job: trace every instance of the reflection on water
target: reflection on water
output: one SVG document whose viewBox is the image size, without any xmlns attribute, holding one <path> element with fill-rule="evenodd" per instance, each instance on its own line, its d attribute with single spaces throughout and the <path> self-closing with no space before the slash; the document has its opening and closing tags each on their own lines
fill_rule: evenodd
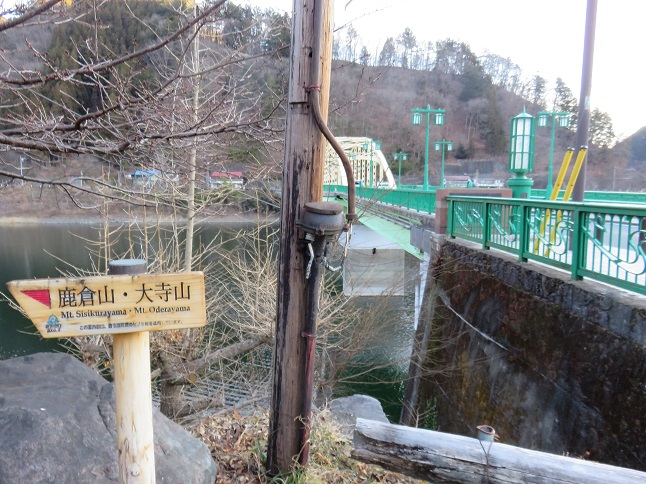
<svg viewBox="0 0 646 484">
<path fill-rule="evenodd" d="M 414 281 L 400 278 L 402 286 L 395 292 L 399 295 L 386 298 L 362 297 L 357 304 L 363 307 L 367 318 L 375 318 L 380 330 L 379 338 L 369 343 L 339 374 L 341 381 L 334 391 L 338 395 L 364 393 L 380 399 L 390 420 L 398 420 L 413 334 Z M 7 295 L 6 282 L 19 279 L 58 277 L 77 273 L 77 269 L 88 271 L 105 268 L 105 260 L 98 261 L 95 242 L 106 236 L 99 224 L 44 224 L 4 226 L 0 234 L 0 285 L 3 293 Z M 45 340 L 38 335 L 32 323 L 2 299 L 0 303 L 0 323 L 3 331 L 0 340 L 0 360 L 43 351 L 54 351 L 60 348 L 56 339 Z M 163 251 L 166 257 L 173 257 L 172 253 L 166 254 L 164 246 L 168 241 L 160 240 L 159 233 L 151 230 L 147 237 L 126 227 L 111 234 L 111 253 L 150 260 Z M 232 250 L 244 242 L 237 235 L 242 227 L 238 224 L 211 224 L 200 226 L 196 239 L 196 245 L 214 242 L 222 248 Z M 404 273 L 417 275 L 419 268 L 414 257 L 406 256 Z"/>
<path fill-rule="evenodd" d="M 64 226 L 60 225 L 18 225 L 14 226 L 3 226 L 0 236 L 0 290 L 7 296 L 6 282 L 18 279 L 60 277 L 61 271 L 70 270 L 62 261 L 66 261 L 86 269 L 91 268 L 91 261 L 83 242 L 72 233 L 95 238 L 98 230 L 89 225 Z M 10 306 L 4 298 L 0 303 L 0 323 L 3 335 L 0 339 L 0 360 L 42 351 L 52 351 L 58 348 L 57 340 L 52 339 L 48 340 L 42 339 L 31 322 Z"/>
</svg>

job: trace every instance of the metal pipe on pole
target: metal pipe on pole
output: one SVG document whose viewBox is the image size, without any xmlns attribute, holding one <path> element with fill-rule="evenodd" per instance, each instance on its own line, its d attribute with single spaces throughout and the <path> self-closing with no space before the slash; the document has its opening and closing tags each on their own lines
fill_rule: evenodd
<svg viewBox="0 0 646 484">
<path fill-rule="evenodd" d="M 294 0 L 293 5 L 291 48 L 283 177 L 276 327 L 275 336 L 274 372 L 271 404 L 266 468 L 271 475 L 291 472 L 303 449 L 302 434 L 303 430 L 304 382 L 308 381 L 306 364 L 309 345 L 305 337 L 308 309 L 316 301 L 308 301 L 313 295 L 305 289 L 308 287 L 306 274 L 309 257 L 303 231 L 295 223 L 302 219 L 306 202 L 321 201 L 325 154 L 325 140 L 318 127 L 309 98 L 309 91 L 316 88 L 321 108 L 321 116 L 327 120 L 331 69 L 332 31 L 332 0 Z M 317 35 L 317 10 L 320 16 L 321 38 Z M 316 74 L 321 78 L 314 80 Z"/>
<path fill-rule="evenodd" d="M 587 0 L 587 8 L 585 30 L 583 60 L 581 85 L 581 89 L 579 103 L 575 147 L 578 151 L 584 146 L 588 147 L 589 141 L 589 130 L 591 113 L 590 110 L 590 100 L 596 26 L 597 8 L 597 0 Z M 573 191 L 572 201 L 583 201 L 584 199 L 587 158 L 583 164 Z"/>
</svg>

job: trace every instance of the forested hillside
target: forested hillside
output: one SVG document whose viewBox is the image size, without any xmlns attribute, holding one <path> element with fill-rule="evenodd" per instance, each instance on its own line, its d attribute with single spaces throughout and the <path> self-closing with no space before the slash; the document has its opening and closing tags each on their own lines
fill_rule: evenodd
<svg viewBox="0 0 646 484">
<path fill-rule="evenodd" d="M 109 0 L 95 8 L 87 2 L 69 2 L 15 25 L 5 24 L 0 33 L 0 46 L 3 50 L 0 119 L 0 144 L 29 153 L 29 159 L 41 164 L 74 153 L 119 169 L 150 168 L 186 173 L 183 161 L 195 150 L 195 167 L 203 175 L 210 170 L 245 170 L 252 178 L 275 177 L 279 172 L 289 47 L 289 18 L 272 11 L 240 6 L 219 0 L 198 11 L 181 2 L 142 0 L 130 4 Z M 557 78 L 555 89 L 547 90 L 547 80 L 537 75 L 527 77 L 513 61 L 493 54 L 477 57 L 466 44 L 446 39 L 419 45 L 413 32 L 407 29 L 397 38 L 388 38 L 380 52 L 371 56 L 351 24 L 335 33 L 330 119 L 332 131 L 341 136 L 366 136 L 382 140 L 382 149 L 389 160 L 397 149 L 411 154 L 401 170 L 412 183 L 420 180 L 424 155 L 424 127 L 411 125 L 411 109 L 429 107 L 446 109 L 446 125 L 431 127 L 431 140 L 453 140 L 455 148 L 449 155 L 448 166 L 455 171 L 474 167 L 454 160 L 487 160 L 481 167 L 505 174 L 510 119 L 522 111 L 559 110 L 573 113 L 571 127 L 556 130 L 555 160 L 560 160 L 567 146 L 573 143 L 578 102 L 571 89 Z M 620 173 L 641 164 L 639 142 L 633 153 L 629 139 L 616 146 L 610 116 L 595 108 L 591 124 L 590 188 L 603 187 L 608 164 Z M 536 187 L 544 185 L 548 154 L 550 129 L 538 128 L 536 146 Z M 440 155 L 431 149 L 431 177 L 438 176 L 435 166 Z M 7 154 L 4 164 L 15 165 L 16 155 Z M 97 175 L 96 166 L 84 170 Z"/>
<path fill-rule="evenodd" d="M 570 127 L 556 129 L 554 161 L 557 169 L 567 147 L 573 144 L 577 123 L 578 101 L 571 89 L 559 78 L 553 80 L 554 88 L 548 89 L 548 81 L 539 75 L 528 76 L 510 59 L 491 53 L 477 57 L 467 44 L 448 39 L 418 45 L 414 32 L 407 28 L 398 38 L 388 38 L 379 53 L 371 55 L 354 29 L 350 26 L 336 33 L 334 51 L 337 69 L 333 73 L 333 100 L 339 108 L 331 117 L 331 125 L 345 135 L 364 135 L 383 140 L 384 151 L 390 160 L 393 152 L 399 149 L 413 153 L 405 168 L 418 176 L 424 154 L 424 127 L 411 125 L 410 109 L 427 107 L 446 109 L 446 126 L 431 128 L 431 141 L 449 139 L 454 141 L 456 150 L 449 156 L 460 159 L 494 160 L 498 162 L 486 166 L 506 167 L 510 119 L 524 110 L 533 115 L 540 111 L 563 111 L 572 113 Z M 643 180 L 630 171 L 629 160 L 636 158 L 625 149 L 639 133 L 617 145 L 610 115 L 598 109 L 593 109 L 591 121 L 588 188 L 623 189 L 641 190 Z M 545 185 L 549 155 L 550 128 L 537 128 L 535 172 L 532 176 L 538 188 Z M 466 163 L 454 164 L 453 170 L 474 165 Z M 431 149 L 431 163 L 441 158 Z M 613 177 L 607 176 L 610 167 Z"/>
</svg>

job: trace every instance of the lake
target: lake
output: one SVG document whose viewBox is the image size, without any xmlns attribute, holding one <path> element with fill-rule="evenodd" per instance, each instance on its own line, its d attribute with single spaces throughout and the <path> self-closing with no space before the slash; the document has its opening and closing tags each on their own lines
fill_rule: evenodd
<svg viewBox="0 0 646 484">
<path fill-rule="evenodd" d="M 415 258 L 401 251 L 401 264 L 397 264 L 395 272 L 401 272 L 397 290 L 387 297 L 360 297 L 355 305 L 378 325 L 381 337 L 366 346 L 339 375 L 340 382 L 335 386 L 334 394 L 338 396 L 357 393 L 372 395 L 380 400 L 391 421 L 398 421 L 414 329 L 415 282 L 419 274 L 419 263 Z M 7 296 L 6 282 L 18 279 L 57 277 L 78 274 L 78 270 L 86 271 L 105 270 L 105 257 L 99 261 L 96 242 L 105 238 L 106 230 L 99 224 L 45 224 L 4 225 L 0 234 L 0 284 L 2 292 Z M 0 303 L 0 323 L 3 333 L 0 343 L 0 360 L 28 354 L 62 350 L 56 339 L 45 340 L 38 335 L 33 325 L 4 299 Z M 150 258 L 162 243 L 157 232 L 151 228 L 146 238 L 134 227 L 111 227 L 112 254 L 129 252 L 126 257 Z M 211 223 L 200 225 L 196 241 L 196 249 L 213 241 L 225 250 L 232 250 L 244 241 L 238 233 L 244 228 L 240 223 Z M 353 270 L 376 273 L 386 269 L 376 256 L 378 250 L 380 256 L 393 248 L 381 245 L 368 252 L 357 249 Z M 365 228 L 357 227 L 358 239 Z M 364 261 L 357 267 L 357 260 Z M 349 256 L 353 254 L 351 245 Z M 392 268 L 389 276 L 393 277 Z"/>
</svg>

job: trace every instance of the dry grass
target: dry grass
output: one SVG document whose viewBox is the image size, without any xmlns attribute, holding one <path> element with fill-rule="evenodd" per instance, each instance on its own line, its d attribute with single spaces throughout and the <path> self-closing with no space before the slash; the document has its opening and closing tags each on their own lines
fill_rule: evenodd
<svg viewBox="0 0 646 484">
<path fill-rule="evenodd" d="M 264 467 L 267 444 L 268 415 L 266 409 L 256 409 L 256 411 L 243 414 L 235 410 L 217 413 L 187 428 L 211 449 L 211 453 L 219 467 L 217 483 L 289 483 L 293 484 L 306 483 L 416 483 L 423 482 L 403 475 L 385 470 L 378 466 L 365 464 L 351 458 L 350 454 L 352 446 L 350 440 L 340 432 L 337 425 L 326 410 L 317 414 L 313 420 L 308 468 L 299 470 L 289 477 L 275 477 L 271 479 L 266 475 Z"/>
</svg>

